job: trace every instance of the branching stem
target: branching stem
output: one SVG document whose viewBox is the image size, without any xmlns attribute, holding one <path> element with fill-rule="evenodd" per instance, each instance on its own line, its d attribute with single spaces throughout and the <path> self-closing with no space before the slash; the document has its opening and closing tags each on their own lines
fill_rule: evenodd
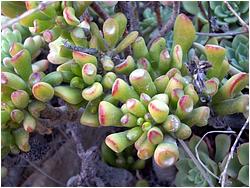
<svg viewBox="0 0 250 188">
<path fill-rule="evenodd" d="M 15 23 L 19 22 L 20 20 L 26 17 L 35 12 L 42 10 L 48 6 L 49 5 L 56 2 L 57 1 L 44 1 L 40 3 L 39 6 L 33 9 L 31 9 L 25 12 L 19 16 L 15 18 L 12 19 L 6 23 L 7 24 L 2 25 L 1 29 L 4 29 L 14 24 Z"/>
<path fill-rule="evenodd" d="M 233 157 L 234 151 L 241 136 L 243 132 L 247 126 L 249 122 L 249 119 L 247 119 L 246 122 L 245 122 L 237 136 L 235 141 L 233 145 L 230 150 L 230 152 L 227 159 L 224 170 L 223 171 L 220 176 L 220 180 L 219 182 L 221 183 L 221 187 L 225 187 L 225 186 L 227 171 L 230 161 Z"/>
</svg>

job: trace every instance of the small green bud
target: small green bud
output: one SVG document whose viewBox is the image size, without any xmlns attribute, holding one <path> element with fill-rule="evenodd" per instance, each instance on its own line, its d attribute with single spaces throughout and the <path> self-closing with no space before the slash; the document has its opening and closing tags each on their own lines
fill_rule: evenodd
<svg viewBox="0 0 250 188">
<path fill-rule="evenodd" d="M 148 130 L 152 127 L 152 123 L 150 122 L 143 122 L 143 124 L 141 126 L 143 131 L 148 132 L 146 131 L 150 131 Z"/>
<path fill-rule="evenodd" d="M 137 125 L 139 126 L 143 126 L 141 125 L 145 122 L 144 118 L 141 117 L 137 119 Z"/>
</svg>

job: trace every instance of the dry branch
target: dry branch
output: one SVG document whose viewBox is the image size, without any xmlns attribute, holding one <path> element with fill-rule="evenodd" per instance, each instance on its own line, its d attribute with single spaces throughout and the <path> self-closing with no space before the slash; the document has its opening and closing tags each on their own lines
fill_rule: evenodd
<svg viewBox="0 0 250 188">
<path fill-rule="evenodd" d="M 25 12 L 16 18 L 14 18 L 7 22 L 6 24 L 2 25 L 1 29 L 7 28 L 8 27 L 14 24 L 15 23 L 19 22 L 20 20 L 28 16 L 33 13 L 44 9 L 49 5 L 56 2 L 57 1 L 44 1 L 40 3 L 39 6 L 33 9 L 31 9 Z"/>
<path fill-rule="evenodd" d="M 243 132 L 247 126 L 249 122 L 249 119 L 247 119 L 245 123 L 242 127 L 236 138 L 236 139 L 233 145 L 230 150 L 230 152 L 227 159 L 224 170 L 223 171 L 221 174 L 220 179 L 221 187 L 225 187 L 225 186 L 227 171 L 230 161 L 233 157 L 234 151 L 241 136 Z"/>
</svg>

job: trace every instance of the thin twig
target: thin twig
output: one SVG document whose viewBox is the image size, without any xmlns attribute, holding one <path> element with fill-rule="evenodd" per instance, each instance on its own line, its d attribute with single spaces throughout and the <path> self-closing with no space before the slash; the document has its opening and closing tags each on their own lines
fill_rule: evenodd
<svg viewBox="0 0 250 188">
<path fill-rule="evenodd" d="M 219 33 L 210 33 L 196 32 L 196 35 L 203 36 L 217 37 L 228 36 L 232 36 L 240 34 L 248 33 L 248 31 L 235 31 L 237 32 L 233 32 Z"/>
<path fill-rule="evenodd" d="M 219 180 L 219 177 L 217 176 L 206 167 L 206 165 L 204 165 L 204 164 L 200 159 L 199 155 L 198 148 L 200 144 L 203 140 L 208 134 L 217 133 L 223 133 L 227 134 L 236 133 L 233 131 L 210 131 L 205 134 L 203 136 L 196 145 L 195 147 L 195 151 L 196 157 L 197 159 L 205 170 L 211 175 L 215 178 Z"/>
<path fill-rule="evenodd" d="M 128 20 L 128 26 L 127 28 L 129 32 L 134 31 L 138 31 L 139 29 L 139 21 L 138 14 L 137 10 L 138 11 L 132 2 L 123 1 L 119 1 L 119 2 L 116 7 L 117 11 L 119 11 L 125 14 L 125 15 Z"/>
<path fill-rule="evenodd" d="M 225 186 L 227 171 L 230 161 L 233 157 L 234 151 L 239 140 L 243 132 L 247 126 L 249 122 L 249 118 L 248 118 L 245 123 L 242 127 L 236 138 L 236 139 L 233 145 L 230 150 L 230 152 L 227 159 L 224 170 L 223 171 L 220 176 L 220 180 L 219 183 L 221 183 L 221 187 L 224 187 Z"/>
<path fill-rule="evenodd" d="M 156 14 L 157 22 L 159 29 L 161 29 L 162 25 L 162 21 L 160 7 L 160 2 L 155 2 L 154 6 L 154 10 Z"/>
<path fill-rule="evenodd" d="M 205 10 L 203 5 L 201 1 L 198 1 L 198 6 L 202 13 L 204 17 L 208 20 L 209 20 L 207 13 L 206 15 L 206 10 Z"/>
<path fill-rule="evenodd" d="M 210 178 L 208 174 L 206 172 L 202 167 L 199 162 L 195 157 L 192 152 L 191 152 L 189 148 L 183 140 L 179 139 L 178 140 L 180 144 L 181 144 L 183 148 L 192 160 L 196 166 L 199 170 L 201 174 L 207 182 L 208 183 L 210 187 L 214 187 L 213 183 Z"/>
<path fill-rule="evenodd" d="M 247 23 L 239 16 L 228 2 L 224 0 L 224 2 L 227 6 L 227 7 L 238 19 L 242 26 L 246 28 L 247 30 L 248 31 L 249 31 L 249 27 Z"/>
<path fill-rule="evenodd" d="M 85 151 L 83 146 L 81 142 L 81 140 L 79 134 L 80 131 L 79 130 L 78 124 L 69 122 L 68 124 L 67 122 L 67 131 L 69 131 L 70 132 L 73 139 L 76 145 L 76 147 L 77 153 L 80 158 L 81 159 L 83 160 L 84 159 Z"/>
<path fill-rule="evenodd" d="M 33 13 L 38 11 L 43 10 L 49 5 L 56 2 L 57 1 L 44 1 L 40 3 L 39 6 L 35 7 L 37 8 L 31 9 L 25 12 L 19 16 L 15 18 L 12 19 L 6 23 L 7 24 L 2 25 L 1 29 L 4 29 L 14 24 L 15 23 L 19 22 L 22 18 L 23 19 Z"/>
<path fill-rule="evenodd" d="M 64 41 L 63 42 L 64 46 L 69 49 L 75 51 L 77 51 L 90 54 L 91 55 L 96 55 L 98 52 L 98 50 L 94 48 L 86 48 L 79 46 L 74 45 L 66 40 Z"/>
<path fill-rule="evenodd" d="M 42 170 L 36 165 L 27 159 L 21 156 L 21 158 L 25 160 L 25 161 L 29 163 L 29 165 L 30 165 L 42 174 L 51 180 L 59 185 L 64 187 L 65 185 L 59 181 L 52 177 Z"/>
<path fill-rule="evenodd" d="M 90 7 L 104 20 L 108 19 L 109 17 L 109 16 L 96 2 L 92 2 L 94 3 L 91 3 Z"/>
<path fill-rule="evenodd" d="M 178 1 L 174 1 L 173 4 L 173 10 L 172 14 L 170 18 L 166 24 L 162 26 L 162 28 L 157 35 L 153 36 L 151 40 L 149 41 L 148 46 L 149 47 L 150 47 L 154 40 L 158 38 L 159 37 L 166 35 L 166 33 L 170 31 L 173 28 L 174 24 L 176 18 L 179 13 L 180 7 L 180 2 Z"/>
</svg>

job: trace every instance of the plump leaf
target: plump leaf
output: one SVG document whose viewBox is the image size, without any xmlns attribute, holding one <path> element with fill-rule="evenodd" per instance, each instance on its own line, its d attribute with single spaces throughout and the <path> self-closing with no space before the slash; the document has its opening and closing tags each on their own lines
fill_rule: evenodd
<svg viewBox="0 0 250 188">
<path fill-rule="evenodd" d="M 238 177 L 237 179 L 244 184 L 248 186 L 249 186 L 249 165 L 246 165 L 242 167 L 239 172 Z"/>
<path fill-rule="evenodd" d="M 231 144 L 231 140 L 229 136 L 225 134 L 219 134 L 221 135 L 217 135 L 215 139 L 216 152 L 215 155 L 215 161 L 218 162 L 223 161 L 223 160 L 228 153 L 230 149 Z"/>
<path fill-rule="evenodd" d="M 193 135 L 190 140 L 189 143 L 189 147 L 192 152 L 195 153 L 195 146 L 196 146 L 200 139 L 200 137 Z M 209 154 L 207 146 L 205 142 L 203 141 L 202 141 L 199 146 L 198 149 L 199 152 L 203 152 L 207 154 L 207 155 Z"/>
<path fill-rule="evenodd" d="M 237 151 L 237 155 L 240 163 L 243 165 L 248 165 L 249 163 L 249 143 L 243 143 L 245 144 L 241 144 L 238 148 Z"/>
<path fill-rule="evenodd" d="M 196 15 L 200 10 L 198 6 L 198 2 L 194 1 L 183 1 L 182 3 L 183 7 L 185 10 L 186 11 L 191 14 Z"/>
<path fill-rule="evenodd" d="M 233 178 L 236 178 L 238 175 L 238 173 L 241 167 L 241 165 L 237 157 L 236 153 L 234 153 L 233 157 L 230 161 L 229 166 L 228 164 L 227 175 L 228 175 Z M 220 167 L 221 169 L 222 172 L 223 170 L 225 167 L 225 166 L 228 156 L 223 160 L 223 161 Z"/>
<path fill-rule="evenodd" d="M 1 8 L 2 14 L 8 17 L 13 18 L 14 18 L 20 15 L 26 11 L 26 7 L 24 2 L 22 1 L 2 1 L 1 4 Z"/>
<path fill-rule="evenodd" d="M 172 48 L 177 44 L 181 45 L 183 52 L 183 54 L 187 54 L 187 53 L 193 42 L 195 38 L 195 29 L 191 21 L 187 16 L 183 14 L 179 14 L 176 19 L 174 27 L 173 45 Z M 186 29 L 183 29 L 184 28 Z"/>
</svg>

